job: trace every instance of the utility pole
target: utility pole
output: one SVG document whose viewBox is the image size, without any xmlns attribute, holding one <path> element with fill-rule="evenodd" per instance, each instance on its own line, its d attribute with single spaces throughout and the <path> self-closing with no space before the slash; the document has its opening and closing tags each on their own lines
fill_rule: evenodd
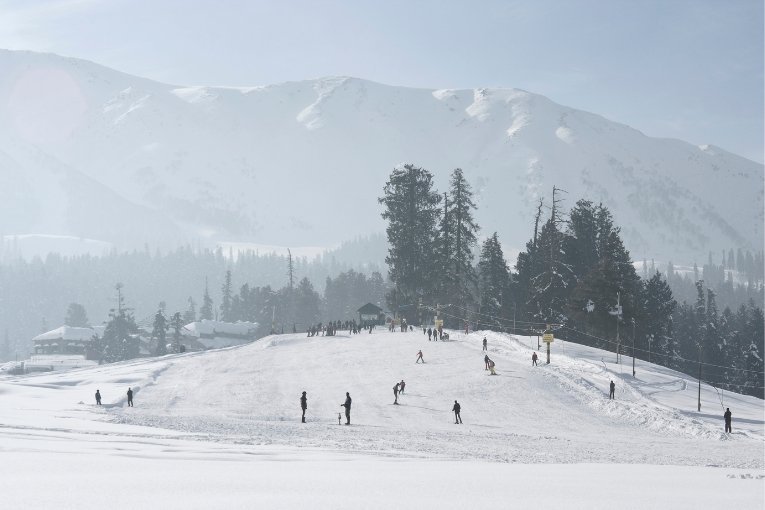
<svg viewBox="0 0 765 510">
<path fill-rule="evenodd" d="M 636 375 L 635 366 L 635 325 L 636 325 L 634 317 L 631 319 L 633 332 L 632 339 L 632 365 L 633 377 L 634 379 Z"/>
<path fill-rule="evenodd" d="M 698 368 L 698 407 L 697 409 L 699 413 L 701 409 L 700 391 L 701 393 L 701 343 L 699 343 L 699 347 Z"/>
</svg>

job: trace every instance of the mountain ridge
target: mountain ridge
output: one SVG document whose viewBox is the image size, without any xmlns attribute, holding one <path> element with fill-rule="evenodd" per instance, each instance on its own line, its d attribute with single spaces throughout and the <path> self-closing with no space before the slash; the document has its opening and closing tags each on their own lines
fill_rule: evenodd
<svg viewBox="0 0 765 510">
<path fill-rule="evenodd" d="M 45 166 L 18 155 L 18 147 L 34 147 L 111 190 L 128 203 L 158 219 L 155 227 L 124 218 L 132 235 L 104 239 L 102 226 L 69 220 L 56 234 L 102 239 L 123 248 L 200 240 L 211 243 L 234 241 L 289 245 L 330 245 L 360 234 L 384 230 L 376 199 L 393 166 L 408 161 L 433 171 L 439 188 L 445 188 L 449 171 L 459 165 L 475 188 L 484 236 L 497 229 L 505 245 L 519 248 L 526 242 L 537 199 L 550 194 L 553 184 L 568 191 L 567 208 L 580 198 L 606 203 L 623 229 L 627 246 L 636 257 L 689 260 L 733 246 L 754 249 L 763 243 L 763 166 L 710 144 L 697 146 L 672 138 L 652 138 L 629 126 L 589 112 L 560 105 L 544 96 L 514 88 L 438 89 L 396 87 L 346 75 L 252 87 L 180 86 L 137 77 L 77 58 L 1 50 L 0 63 L 0 152 L 12 153 L 17 165 L 0 164 L 0 176 L 12 180 L 15 172 L 45 172 Z M 0 228 L 5 233 L 29 234 L 35 227 L 3 203 L 0 208 L 8 219 Z"/>
</svg>

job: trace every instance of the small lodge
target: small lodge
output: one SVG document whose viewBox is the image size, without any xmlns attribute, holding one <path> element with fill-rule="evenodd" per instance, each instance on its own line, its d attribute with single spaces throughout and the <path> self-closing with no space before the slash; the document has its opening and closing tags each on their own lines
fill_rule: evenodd
<svg viewBox="0 0 765 510">
<path fill-rule="evenodd" d="M 83 327 L 62 326 L 53 330 L 40 334 L 32 339 L 34 349 L 30 359 L 24 362 L 26 372 L 37 371 L 46 371 L 68 369 L 98 365 L 98 354 L 93 348 L 93 340 L 95 336 L 100 336 L 103 332 L 103 327 L 90 328 Z"/>
<path fill-rule="evenodd" d="M 366 324 L 371 324 L 380 325 L 385 323 L 385 315 L 382 308 L 371 303 L 367 303 L 358 309 L 357 311 L 359 315 L 359 324 L 363 325 Z"/>
</svg>

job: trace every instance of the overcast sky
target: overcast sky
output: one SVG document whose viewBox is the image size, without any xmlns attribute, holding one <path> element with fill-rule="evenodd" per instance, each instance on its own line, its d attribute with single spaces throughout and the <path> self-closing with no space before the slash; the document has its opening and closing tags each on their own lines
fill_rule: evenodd
<svg viewBox="0 0 765 510">
<path fill-rule="evenodd" d="M 516 87 L 545 95 L 561 104 L 594 112 L 639 129 L 650 136 L 679 138 L 696 144 L 711 143 L 762 163 L 763 159 L 763 0 L 531 0 L 527 1 L 335 0 L 238 0 L 0 0 L 0 48 L 46 51 L 90 60 L 129 73 L 181 85 L 259 85 L 331 75 L 348 75 L 395 85 L 434 88 Z"/>
</svg>

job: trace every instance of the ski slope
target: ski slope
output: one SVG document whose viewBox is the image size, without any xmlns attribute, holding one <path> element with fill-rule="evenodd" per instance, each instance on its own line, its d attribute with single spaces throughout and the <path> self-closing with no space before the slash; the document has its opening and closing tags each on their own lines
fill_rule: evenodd
<svg viewBox="0 0 765 510">
<path fill-rule="evenodd" d="M 559 341 L 552 345 L 552 364 L 532 367 L 530 358 L 537 339 L 490 332 L 453 333 L 451 342 L 428 342 L 422 331 L 390 333 L 379 329 L 372 333 L 307 338 L 304 334 L 270 336 L 243 347 L 139 360 L 61 373 L 0 379 L 0 450 L 16 468 L 0 479 L 3 499 L 22 507 L 94 508 L 111 507 L 250 508 L 257 503 L 269 508 L 289 508 L 308 503 L 311 508 L 455 508 L 470 504 L 556 508 L 713 508 L 722 505 L 761 509 L 765 494 L 763 401 L 702 386 L 702 413 L 696 412 L 697 385 L 686 375 L 640 361 L 633 380 L 630 357 L 617 366 L 612 353 Z M 352 426 L 337 425 L 346 390 L 353 396 Z M 490 376 L 484 369 L 481 341 L 485 335 L 498 376 Z M 733 434 L 723 434 L 722 404 L 733 411 Z M 307 424 L 300 424 L 299 396 L 304 389 L 308 394 Z M 399 405 L 393 405 L 392 386 L 403 378 L 407 384 Z M 463 425 L 454 425 L 453 400 L 461 402 Z M 617 385 L 616 400 L 608 401 L 608 382 L 613 379 Z M 128 385 L 134 389 L 134 408 L 125 407 Z M 105 405 L 96 408 L 92 397 L 99 388 Z M 415 364 L 416 352 L 422 348 L 426 364 Z"/>
</svg>

